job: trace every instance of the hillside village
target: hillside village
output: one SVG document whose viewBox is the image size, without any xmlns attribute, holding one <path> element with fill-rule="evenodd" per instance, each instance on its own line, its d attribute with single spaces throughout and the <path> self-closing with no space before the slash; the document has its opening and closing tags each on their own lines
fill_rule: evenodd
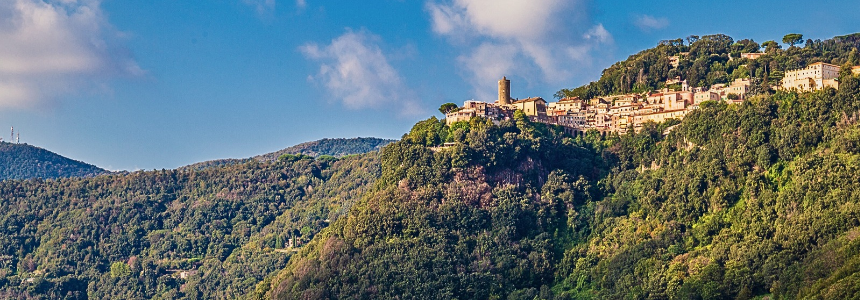
<svg viewBox="0 0 860 300">
<path fill-rule="evenodd" d="M 745 100 L 750 90 L 751 83 L 749 79 L 737 79 L 728 84 L 716 84 L 709 87 L 691 87 L 680 77 L 666 81 L 667 88 L 657 91 L 605 96 L 587 100 L 576 97 L 563 98 L 556 102 L 549 102 L 539 96 L 522 99 L 511 98 L 511 81 L 504 77 L 498 83 L 498 99 L 492 103 L 470 100 L 464 102 L 463 106 L 446 113 L 446 123 L 450 125 L 457 122 L 469 120 L 474 117 L 484 117 L 496 123 L 506 119 L 511 119 L 515 111 L 520 110 L 533 121 L 562 126 L 569 133 L 573 135 L 581 134 L 589 130 L 596 130 L 604 134 L 609 133 L 625 134 L 632 131 L 639 131 L 645 122 L 659 123 L 671 119 L 681 119 L 688 113 L 699 108 L 700 103 L 707 101 L 721 101 L 729 103 L 740 103 Z M 838 89 L 839 66 L 821 62 L 817 62 L 796 70 L 787 71 L 778 89 L 802 91 L 812 91 L 829 87 Z M 742 53 L 741 58 L 752 60 L 759 58 L 763 53 Z M 850 69 L 854 75 L 860 75 L 860 65 Z M 678 55 L 670 58 L 674 66 L 678 59 Z"/>
</svg>

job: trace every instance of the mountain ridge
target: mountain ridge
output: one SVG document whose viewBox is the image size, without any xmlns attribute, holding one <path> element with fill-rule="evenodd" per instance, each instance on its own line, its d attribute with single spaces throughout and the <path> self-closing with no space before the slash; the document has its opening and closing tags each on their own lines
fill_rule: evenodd
<svg viewBox="0 0 860 300">
<path fill-rule="evenodd" d="M 13 179 L 20 179 L 39 178 L 48 179 L 66 177 L 87 177 L 110 173 L 108 171 L 93 165 L 84 162 L 71 159 L 42 148 L 26 144 L 17 144 L 5 142 L 0 142 L 0 180 Z"/>
<path fill-rule="evenodd" d="M 196 163 L 181 167 L 178 169 L 199 169 L 217 166 L 236 164 L 247 162 L 252 160 L 263 161 L 273 161 L 286 154 L 295 155 L 305 155 L 313 157 L 326 156 L 340 157 L 377 151 L 382 147 L 397 140 L 386 139 L 371 137 L 357 137 L 355 138 L 325 138 L 313 141 L 305 142 L 269 153 L 257 155 L 249 158 L 232 159 L 219 159 L 201 162 Z"/>
</svg>

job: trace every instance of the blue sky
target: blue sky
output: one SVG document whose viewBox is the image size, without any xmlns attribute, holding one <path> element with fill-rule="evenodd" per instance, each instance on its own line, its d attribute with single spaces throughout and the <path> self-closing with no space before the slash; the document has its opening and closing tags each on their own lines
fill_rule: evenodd
<svg viewBox="0 0 860 300">
<path fill-rule="evenodd" d="M 15 126 L 24 142 L 112 170 L 173 168 L 210 159 L 250 157 L 306 141 L 324 138 L 368 136 L 398 138 L 417 121 L 436 114 L 440 103 L 493 99 L 496 82 L 502 75 L 512 79 L 513 97 L 541 96 L 549 100 L 558 89 L 578 86 L 598 78 L 602 68 L 663 40 L 724 32 L 736 39 L 779 40 L 785 33 L 800 32 L 807 38 L 822 39 L 860 31 L 860 21 L 851 13 L 860 10 L 859 1 L 839 0 L 816 6 L 807 1 L 696 1 L 680 5 L 675 1 L 497 0 L 393 0 L 359 1 L 276 0 L 147 1 L 91 0 L 3 0 L 0 7 L 0 126 Z M 9 141 L 9 132 L 0 136 Z"/>
</svg>

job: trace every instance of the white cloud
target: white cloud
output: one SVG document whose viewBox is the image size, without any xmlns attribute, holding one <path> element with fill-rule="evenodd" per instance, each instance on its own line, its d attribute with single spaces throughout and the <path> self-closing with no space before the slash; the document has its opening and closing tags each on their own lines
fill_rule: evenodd
<svg viewBox="0 0 860 300">
<path fill-rule="evenodd" d="M 458 59 L 469 74 L 469 79 L 475 87 L 477 96 L 484 98 L 491 97 L 495 81 L 504 76 L 528 76 L 530 80 L 556 83 L 565 81 L 576 75 L 583 65 L 590 65 L 597 49 L 612 44 L 612 36 L 601 24 L 591 24 L 587 15 L 587 0 L 427 0 L 426 9 L 430 16 L 434 32 L 449 39 L 452 44 L 464 53 Z"/>
<path fill-rule="evenodd" d="M 112 27 L 102 15 L 99 0 L 8 0 L 0 3 L 0 50 L 0 108 L 23 108 L 37 106 L 67 93 L 72 93 L 88 87 L 101 86 L 100 81 L 114 76 L 140 75 L 144 73 L 127 53 L 117 42 L 121 34 Z"/>
<path fill-rule="evenodd" d="M 634 21 L 634 25 L 644 32 L 649 32 L 665 28 L 669 25 L 669 20 L 664 17 L 658 18 L 648 15 L 642 15 L 637 17 Z"/>
<path fill-rule="evenodd" d="M 604 28 L 602 24 L 598 24 L 589 30 L 584 36 L 585 40 L 593 41 L 599 43 L 609 43 L 613 41 L 610 33 Z"/>
<path fill-rule="evenodd" d="M 475 80 L 482 82 L 487 82 L 491 83 L 498 80 L 497 74 L 511 74 L 515 67 L 514 62 L 509 58 L 515 56 L 518 50 L 516 46 L 500 44 L 484 43 L 476 47 L 471 53 L 459 57 L 459 61 L 469 72 L 475 76 Z"/>
<path fill-rule="evenodd" d="M 306 8 L 307 5 L 306 0 L 296 0 L 296 4 L 297 8 L 302 9 Z"/>
<path fill-rule="evenodd" d="M 242 0 L 242 2 L 255 8 L 258 14 L 265 14 L 275 9 L 276 5 L 276 0 Z"/>
<path fill-rule="evenodd" d="M 300 51 L 309 59 L 320 62 L 319 72 L 309 79 L 325 86 L 330 94 L 350 109 L 377 108 L 393 109 L 403 115 L 412 115 L 422 113 L 416 93 L 405 85 L 398 71 L 391 66 L 386 56 L 379 46 L 380 38 L 366 31 L 355 32 L 349 29 L 345 34 L 335 39 L 328 45 L 321 46 L 313 43 L 300 47 Z"/>
</svg>

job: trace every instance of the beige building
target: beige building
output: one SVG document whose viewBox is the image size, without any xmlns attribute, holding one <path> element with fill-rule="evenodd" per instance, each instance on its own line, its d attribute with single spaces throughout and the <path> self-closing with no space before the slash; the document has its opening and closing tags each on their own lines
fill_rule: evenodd
<svg viewBox="0 0 860 300">
<path fill-rule="evenodd" d="M 610 115 L 601 113 L 602 114 L 596 114 L 593 121 L 593 124 L 589 123 L 589 125 L 600 131 L 605 131 L 609 129 L 612 125 L 613 121 Z"/>
<path fill-rule="evenodd" d="M 639 101 L 643 98 L 638 94 L 625 94 L 623 95 L 615 95 L 606 97 L 603 101 L 613 106 L 619 106 L 630 105 Z"/>
<path fill-rule="evenodd" d="M 562 116 L 555 117 L 555 124 L 567 127 L 572 127 L 578 129 L 585 129 L 588 125 L 586 113 L 582 112 L 574 113 Z"/>
<path fill-rule="evenodd" d="M 632 124 L 632 116 L 613 116 L 614 125 L 614 131 L 620 134 L 624 134 L 628 133 L 628 129 Z"/>
<path fill-rule="evenodd" d="M 689 111 L 685 109 L 680 109 L 682 110 L 663 111 L 655 113 L 646 114 L 635 116 L 633 119 L 633 127 L 636 132 L 638 132 L 646 122 L 651 122 L 660 123 L 670 119 L 682 119 Z"/>
<path fill-rule="evenodd" d="M 539 96 L 530 98 L 519 100 L 512 102 L 510 106 L 517 110 L 522 110 L 527 116 L 534 117 L 546 117 L 546 108 L 547 102 Z"/>
<path fill-rule="evenodd" d="M 571 112 L 579 111 L 583 109 L 584 105 L 583 101 L 576 97 L 571 98 L 564 98 L 557 102 L 547 103 L 547 110 L 564 111 L 573 111 Z"/>
<path fill-rule="evenodd" d="M 662 104 L 658 103 L 656 104 L 646 104 L 641 106 L 635 113 L 635 114 L 640 115 L 648 114 L 663 111 L 664 108 Z"/>
<path fill-rule="evenodd" d="M 642 123 L 650 121 L 658 123 L 663 122 L 669 119 L 682 119 L 686 115 L 688 111 L 684 109 L 677 110 L 668 110 L 656 113 L 649 114 L 645 115 L 642 115 L 641 121 Z"/>
<path fill-rule="evenodd" d="M 694 94 L 691 92 L 668 92 L 664 93 L 658 93 L 652 94 L 648 96 L 647 100 L 649 104 L 662 104 L 664 109 L 665 110 L 669 110 L 684 109 L 687 103 L 693 103 L 694 99 Z"/>
<path fill-rule="evenodd" d="M 611 107 L 609 110 L 609 114 L 613 115 L 626 116 L 633 115 L 640 107 L 640 105 L 636 104 L 630 104 L 632 105 L 617 106 Z"/>
<path fill-rule="evenodd" d="M 712 91 L 701 91 L 703 92 L 699 92 L 695 93 L 694 100 L 694 104 L 697 105 L 703 103 L 701 102 L 710 101 L 717 101 L 721 99 L 719 93 Z"/>
<path fill-rule="evenodd" d="M 464 121 L 469 121 L 472 117 L 476 116 L 475 111 L 473 110 L 460 109 L 446 114 L 446 125 L 450 125 L 457 122 Z"/>
<path fill-rule="evenodd" d="M 813 91 L 827 87 L 838 88 L 838 79 L 840 67 L 836 65 L 819 62 L 797 70 L 787 71 L 782 81 L 782 89 L 790 90 L 795 89 L 799 91 Z"/>
<path fill-rule="evenodd" d="M 624 98 L 613 101 L 613 106 L 615 107 L 624 106 L 628 106 L 633 104 L 635 102 L 629 99 L 622 99 Z"/>
<path fill-rule="evenodd" d="M 741 58 L 745 58 L 747 59 L 754 60 L 759 58 L 764 55 L 766 54 L 764 53 L 756 52 L 758 53 L 741 53 Z"/>
<path fill-rule="evenodd" d="M 497 123 L 501 120 L 506 118 L 507 116 L 502 108 L 494 104 L 478 101 L 466 101 L 462 107 L 455 111 L 446 114 L 446 124 L 450 125 L 457 122 L 470 120 L 474 117 L 483 117 L 491 120 L 495 123 Z"/>
<path fill-rule="evenodd" d="M 739 78 L 732 82 L 729 86 L 723 87 L 720 91 L 720 99 L 725 101 L 729 100 L 728 97 L 729 94 L 734 94 L 738 96 L 741 100 L 745 99 L 745 95 L 749 92 L 750 86 L 750 79 L 741 79 Z"/>
</svg>

